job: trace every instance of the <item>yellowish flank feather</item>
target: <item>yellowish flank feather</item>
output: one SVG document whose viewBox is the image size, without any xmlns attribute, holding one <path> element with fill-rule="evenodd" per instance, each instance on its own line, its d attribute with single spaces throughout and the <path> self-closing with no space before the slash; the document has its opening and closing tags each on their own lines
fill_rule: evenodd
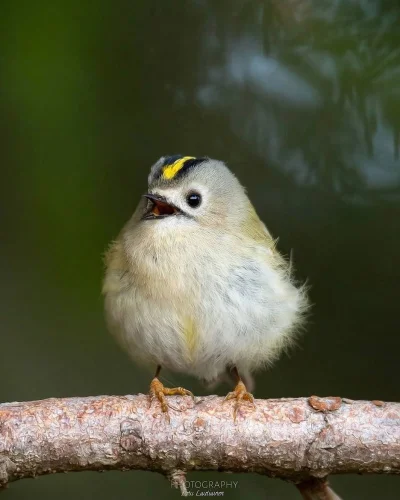
<svg viewBox="0 0 400 500">
<path fill-rule="evenodd" d="M 193 355 L 197 347 L 198 343 L 198 333 L 195 325 L 193 320 L 190 316 L 184 323 L 184 335 L 189 356 L 190 360 L 193 360 Z"/>
</svg>

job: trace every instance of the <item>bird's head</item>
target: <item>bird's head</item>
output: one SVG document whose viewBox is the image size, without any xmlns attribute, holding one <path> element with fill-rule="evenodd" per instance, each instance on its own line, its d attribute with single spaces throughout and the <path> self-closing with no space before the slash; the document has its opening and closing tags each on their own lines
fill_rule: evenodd
<svg viewBox="0 0 400 500">
<path fill-rule="evenodd" d="M 148 192 L 144 195 L 145 201 L 141 221 L 146 224 L 175 225 L 194 225 L 199 224 L 206 227 L 226 227 L 230 224 L 237 225 L 245 215 L 248 209 L 249 202 L 242 186 L 234 175 L 223 162 L 205 157 L 199 158 L 176 155 L 162 157 L 152 166 L 148 181 Z"/>
</svg>

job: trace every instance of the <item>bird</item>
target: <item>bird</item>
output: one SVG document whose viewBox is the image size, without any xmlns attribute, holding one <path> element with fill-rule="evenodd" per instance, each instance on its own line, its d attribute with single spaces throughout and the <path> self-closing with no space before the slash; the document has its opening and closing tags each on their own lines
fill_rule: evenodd
<svg viewBox="0 0 400 500">
<path fill-rule="evenodd" d="M 168 388 L 160 380 L 161 368 L 194 376 L 211 386 L 225 379 L 231 380 L 235 387 L 224 400 L 234 400 L 233 415 L 235 420 L 240 409 L 245 405 L 255 405 L 252 393 L 254 372 L 268 366 L 291 344 L 303 327 L 308 307 L 307 286 L 295 280 L 290 259 L 283 257 L 277 249 L 277 243 L 259 217 L 240 181 L 223 161 L 204 157 L 175 155 L 161 157 L 150 169 L 147 192 L 143 195 L 135 211 L 106 252 L 103 288 L 105 315 L 109 330 L 137 363 L 156 368 L 149 390 L 150 402 L 157 401 L 163 413 L 170 419 L 167 396 L 176 395 L 194 397 L 192 392 L 182 387 Z"/>
</svg>

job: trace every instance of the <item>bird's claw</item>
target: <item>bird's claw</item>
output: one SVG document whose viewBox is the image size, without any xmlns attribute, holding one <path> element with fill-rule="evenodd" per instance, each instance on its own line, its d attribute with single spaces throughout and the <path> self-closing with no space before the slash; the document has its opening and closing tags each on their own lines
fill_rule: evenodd
<svg viewBox="0 0 400 500">
<path fill-rule="evenodd" d="M 234 391 L 228 393 L 224 400 L 224 402 L 232 399 L 236 399 L 236 401 L 233 413 L 234 421 L 236 421 L 237 413 L 244 401 L 249 401 L 255 409 L 255 404 L 253 395 L 248 392 L 243 382 L 239 381 L 234 390 Z"/>
<path fill-rule="evenodd" d="M 164 413 L 168 422 L 170 422 L 169 411 L 168 402 L 167 404 L 166 396 L 174 395 L 189 396 L 194 400 L 194 396 L 192 392 L 188 390 L 181 387 L 173 388 L 166 388 L 156 376 L 152 381 L 150 385 L 150 407 L 152 403 L 156 398 L 160 403 L 162 412 Z"/>
</svg>

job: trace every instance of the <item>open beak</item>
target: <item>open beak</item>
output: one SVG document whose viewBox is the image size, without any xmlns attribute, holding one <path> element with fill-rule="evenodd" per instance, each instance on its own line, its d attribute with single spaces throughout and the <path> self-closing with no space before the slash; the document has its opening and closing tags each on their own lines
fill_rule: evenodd
<svg viewBox="0 0 400 500">
<path fill-rule="evenodd" d="M 151 201 L 148 208 L 142 219 L 156 219 L 163 218 L 174 215 L 180 214 L 181 212 L 178 208 L 169 202 L 163 197 L 159 195 L 151 194 L 145 194 L 144 197 Z"/>
</svg>

